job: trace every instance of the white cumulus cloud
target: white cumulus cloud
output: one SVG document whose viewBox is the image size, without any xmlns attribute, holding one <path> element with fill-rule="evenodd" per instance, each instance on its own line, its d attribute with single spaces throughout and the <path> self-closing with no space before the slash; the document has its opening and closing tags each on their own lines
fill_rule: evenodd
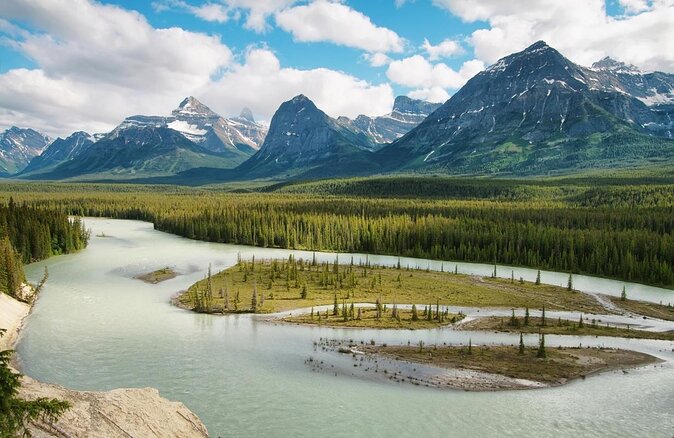
<svg viewBox="0 0 674 438">
<path fill-rule="evenodd" d="M 621 4 L 630 14 L 619 17 L 612 17 L 607 14 L 605 0 L 534 0 L 518 2 L 495 0 L 433 0 L 436 5 L 446 9 L 468 22 L 486 21 L 489 27 L 474 31 L 469 39 L 474 48 L 476 57 L 489 64 L 508 54 L 521 50 L 538 40 L 544 40 L 575 62 L 588 65 L 607 55 L 627 63 L 634 64 L 646 70 L 674 71 L 674 0 L 653 0 L 649 2 L 634 0 L 621 0 Z"/>
<path fill-rule="evenodd" d="M 292 34 L 296 41 L 307 42 L 331 42 L 336 44 L 360 49 L 370 52 L 402 52 L 404 48 L 404 40 L 396 33 L 388 28 L 376 26 L 369 17 L 339 2 L 326 0 L 316 0 L 308 4 L 291 7 L 278 12 L 275 17 L 279 27 Z"/>
<path fill-rule="evenodd" d="M 272 51 L 264 48 L 253 48 L 248 51 L 244 62 L 235 66 L 219 79 L 198 90 L 196 95 L 208 96 L 209 101 L 216 102 L 213 108 L 225 114 L 237 112 L 244 106 L 251 108 L 255 114 L 260 114 L 261 118 L 269 120 L 280 104 L 299 94 L 305 94 L 321 109 L 333 117 L 342 115 L 354 117 L 360 114 L 379 115 L 389 112 L 394 101 L 393 90 L 389 84 L 374 85 L 345 73 L 323 68 L 304 70 L 281 66 L 280 61 Z"/>
<path fill-rule="evenodd" d="M 449 96 L 448 90 L 455 90 L 463 86 L 467 81 L 484 68 L 484 63 L 478 60 L 465 61 L 459 70 L 455 70 L 443 63 L 433 64 L 420 55 L 414 55 L 403 59 L 392 61 L 389 65 L 386 73 L 388 78 L 395 83 L 407 87 L 417 89 L 412 92 L 411 96 L 418 98 L 431 98 L 435 101 L 444 100 Z"/>
<path fill-rule="evenodd" d="M 421 47 L 427 54 L 429 59 L 433 61 L 443 58 L 449 57 L 461 54 L 463 53 L 463 49 L 457 41 L 450 39 L 446 39 L 436 45 L 432 45 L 426 38 Z"/>
</svg>

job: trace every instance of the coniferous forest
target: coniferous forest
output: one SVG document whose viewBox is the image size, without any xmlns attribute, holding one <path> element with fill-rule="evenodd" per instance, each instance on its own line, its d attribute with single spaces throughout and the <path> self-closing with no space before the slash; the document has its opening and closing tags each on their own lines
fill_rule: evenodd
<svg viewBox="0 0 674 438">
<path fill-rule="evenodd" d="M 674 189 L 668 184 L 625 184 L 619 181 L 603 185 L 589 181 L 573 182 L 545 181 L 538 183 L 511 181 L 487 181 L 417 178 L 419 188 L 384 180 L 334 181 L 266 187 L 245 193 L 226 193 L 218 189 L 193 189 L 173 187 L 82 185 L 25 185 L 15 188 L 15 196 L 39 208 L 59 209 L 66 214 L 146 220 L 154 223 L 156 229 L 194 239 L 269 247 L 374 253 L 450 260 L 505 264 L 602 276 L 674 288 Z M 355 185 L 355 195 L 347 194 L 349 185 Z"/>
<path fill-rule="evenodd" d="M 0 291 L 14 296 L 21 284 L 25 280 L 22 265 L 47 258 L 53 255 L 69 253 L 80 249 L 86 246 L 88 239 L 88 234 L 79 218 L 69 219 L 66 213 L 61 210 L 38 208 L 24 204 L 19 205 L 11 197 L 7 204 L 0 204 Z"/>
</svg>

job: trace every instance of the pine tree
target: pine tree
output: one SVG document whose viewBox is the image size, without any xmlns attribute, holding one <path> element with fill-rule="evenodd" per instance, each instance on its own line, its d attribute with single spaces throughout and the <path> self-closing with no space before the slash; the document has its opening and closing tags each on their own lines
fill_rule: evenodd
<svg viewBox="0 0 674 438">
<path fill-rule="evenodd" d="M 258 305 L 258 295 L 256 286 L 254 283 L 253 287 L 253 291 L 251 301 L 251 311 L 255 313 L 256 311 L 257 313 Z"/>
<path fill-rule="evenodd" d="M 509 326 L 514 327 L 518 327 L 519 325 L 519 323 L 515 315 L 514 309 L 513 308 L 512 313 L 509 323 Z"/>
<path fill-rule="evenodd" d="M 529 309 L 527 306 L 525 309 L 524 326 L 528 326 L 530 321 L 530 318 Z"/>
<path fill-rule="evenodd" d="M 582 314 L 581 314 L 579 319 L 578 328 L 584 328 L 584 323 Z"/>
<path fill-rule="evenodd" d="M 624 285 L 622 290 L 620 300 L 622 301 L 626 301 L 627 299 L 626 286 Z"/>
<path fill-rule="evenodd" d="M 537 276 L 535 282 L 536 285 L 540 285 L 541 283 L 541 272 L 539 269 L 537 272 Z"/>
<path fill-rule="evenodd" d="M 537 353 L 537 358 L 546 358 L 545 341 L 545 336 L 542 332 L 540 335 L 539 347 Z"/>
<path fill-rule="evenodd" d="M 543 305 L 542 309 L 541 324 L 541 326 L 546 326 L 546 319 L 545 308 Z"/>
<path fill-rule="evenodd" d="M 525 348 L 523 340 L 523 335 L 521 332 L 520 334 L 519 349 L 518 353 L 521 355 L 523 355 L 525 351 Z"/>
<path fill-rule="evenodd" d="M 567 286 L 567 291 L 573 291 L 573 280 L 572 273 L 570 273 L 569 276 Z"/>
<path fill-rule="evenodd" d="M 468 355 L 471 355 L 472 353 L 472 338 L 469 338 L 468 351 Z"/>
<path fill-rule="evenodd" d="M 333 316 L 337 316 L 339 313 L 339 307 L 337 298 L 337 294 L 335 292 L 334 297 L 333 312 Z"/>
<path fill-rule="evenodd" d="M 417 309 L 415 304 L 413 304 L 412 307 L 412 313 L 411 320 L 414 321 L 418 321 L 419 317 L 418 319 Z"/>
<path fill-rule="evenodd" d="M 307 299 L 308 293 L 306 284 L 304 284 L 301 291 L 301 298 L 303 299 Z"/>
</svg>

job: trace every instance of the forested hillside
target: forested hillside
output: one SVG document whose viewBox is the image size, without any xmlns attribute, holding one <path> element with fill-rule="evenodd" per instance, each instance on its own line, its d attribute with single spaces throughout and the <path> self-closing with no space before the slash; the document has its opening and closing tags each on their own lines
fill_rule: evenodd
<svg viewBox="0 0 674 438">
<path fill-rule="evenodd" d="M 79 219 L 69 220 L 67 215 L 61 210 L 36 208 L 25 204 L 19 205 L 10 197 L 8 204 L 0 204 L 0 291 L 13 295 L 25 280 L 22 264 L 41 260 L 54 255 L 73 252 L 86 246 L 88 239 L 88 234 L 83 224 Z"/>
<path fill-rule="evenodd" d="M 615 184 L 604 187 L 590 181 L 581 185 L 556 182 L 529 183 L 473 181 L 472 199 L 439 199 L 391 198 L 320 194 L 237 194 L 163 187 L 161 194 L 147 188 L 91 186 L 26 186 L 25 192 L 15 194 L 40 207 L 60 208 L 68 214 L 138 219 L 154 222 L 156 229 L 195 239 L 260 246 L 335 251 L 349 251 L 527 266 L 537 268 L 588 274 L 674 287 L 674 190 L 671 185 L 635 185 Z M 439 180 L 435 189 L 443 190 Z M 375 182 L 376 186 L 389 183 Z"/>
</svg>

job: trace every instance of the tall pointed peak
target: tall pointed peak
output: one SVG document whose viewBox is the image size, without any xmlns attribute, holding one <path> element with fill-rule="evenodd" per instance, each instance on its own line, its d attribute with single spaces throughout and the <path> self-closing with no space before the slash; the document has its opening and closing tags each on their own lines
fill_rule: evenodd
<svg viewBox="0 0 674 438">
<path fill-rule="evenodd" d="M 244 107 L 241 112 L 239 116 L 239 118 L 250 121 L 251 122 L 255 122 L 255 120 L 252 111 L 248 107 Z"/>
<path fill-rule="evenodd" d="M 211 109 L 192 96 L 188 96 L 179 104 L 178 108 L 172 111 L 172 114 L 175 116 L 181 115 L 194 116 L 218 116 Z"/>
<path fill-rule="evenodd" d="M 541 40 L 539 40 L 528 47 L 523 51 L 526 52 L 534 52 L 546 50 L 551 49 L 551 48 L 545 41 Z"/>
</svg>

